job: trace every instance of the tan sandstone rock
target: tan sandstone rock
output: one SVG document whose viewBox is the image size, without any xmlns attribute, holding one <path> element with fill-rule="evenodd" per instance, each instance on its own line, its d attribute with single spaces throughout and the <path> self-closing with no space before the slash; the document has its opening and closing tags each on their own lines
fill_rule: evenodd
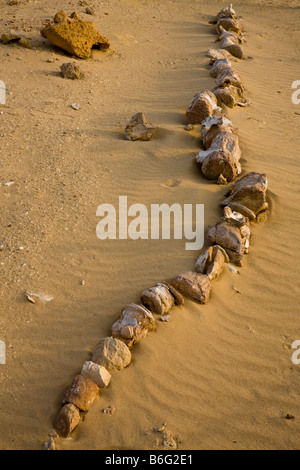
<svg viewBox="0 0 300 470">
<path fill-rule="evenodd" d="M 250 210 L 256 217 L 261 212 L 265 211 L 268 207 L 267 198 L 267 194 L 268 182 L 266 174 L 262 174 L 255 172 L 250 172 L 238 180 L 236 182 L 232 188 L 228 197 L 222 203 L 224 206 L 229 205 L 232 209 L 232 204 L 238 204 Z"/>
<path fill-rule="evenodd" d="M 98 364 L 94 363 L 91 361 L 86 361 L 83 366 L 81 373 L 82 376 L 87 378 L 93 381 L 99 388 L 103 388 L 108 386 L 110 382 L 111 378 L 111 374 L 108 372 L 106 368 Z"/>
<path fill-rule="evenodd" d="M 200 256 L 197 260 L 195 266 L 197 272 L 207 275 L 211 281 L 219 277 L 223 270 L 224 265 L 229 262 L 229 258 L 226 252 L 220 245 L 215 245 L 210 247 L 204 252 Z"/>
<path fill-rule="evenodd" d="M 80 79 L 82 75 L 79 66 L 74 62 L 70 63 L 65 63 L 61 65 L 60 70 L 61 68 L 61 73 L 64 79 L 65 78 L 74 80 L 76 79 Z"/>
<path fill-rule="evenodd" d="M 93 22 L 85 21 L 80 19 L 65 17 L 60 11 L 59 18 L 55 17 L 57 22 L 41 30 L 41 35 L 48 39 L 53 44 L 57 46 L 71 54 L 83 59 L 88 59 L 91 55 L 92 48 L 96 47 L 102 50 L 106 50 L 110 45 L 108 38 L 101 34 L 96 26 Z"/>
</svg>

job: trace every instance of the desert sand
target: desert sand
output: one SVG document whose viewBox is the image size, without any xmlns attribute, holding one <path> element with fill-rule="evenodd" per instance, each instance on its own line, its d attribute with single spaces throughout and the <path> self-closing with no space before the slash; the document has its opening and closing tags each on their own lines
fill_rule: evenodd
<svg viewBox="0 0 300 470">
<path fill-rule="evenodd" d="M 208 22 L 226 3 L 220 1 L 180 0 L 107 0 L 93 3 L 95 15 L 87 15 L 77 1 L 21 1 L 12 6 L 1 0 L 0 33 L 19 27 L 32 42 L 32 49 L 0 43 L 1 75 L 8 90 L 6 104 L 1 106 L 0 216 L 0 256 L 1 296 L 0 339 L 7 344 L 6 365 L 0 365 L 0 449 L 41 449 L 59 411 L 64 393 L 99 340 L 108 335 L 123 306 L 140 300 L 141 292 L 161 280 L 171 280 L 179 273 L 193 269 L 198 253 L 185 250 L 185 240 L 100 240 L 96 238 L 96 207 L 105 202 L 117 205 L 119 195 L 127 195 L 130 203 L 205 203 L 205 227 L 219 219 L 226 188 L 205 180 L 193 159 L 201 149 L 199 125 L 191 132 L 184 131 L 185 112 L 195 92 L 214 88 L 214 79 L 209 76 L 206 50 L 215 47 L 215 28 Z M 168 431 L 181 436 L 180 449 L 299 449 L 300 414 L 299 399 L 300 366 L 293 365 L 291 344 L 300 338 L 299 321 L 299 133 L 300 105 L 292 104 L 292 83 L 300 78 L 300 0 L 238 1 L 233 6 L 242 18 L 246 36 L 245 59 L 233 64 L 243 80 L 251 106 L 226 111 L 239 130 L 243 172 L 256 171 L 268 174 L 270 207 L 267 220 L 253 226 L 250 252 L 238 276 L 227 270 L 214 283 L 210 301 L 205 307 L 187 298 L 184 306 L 172 310 L 170 323 L 157 322 L 157 329 L 134 347 L 132 364 L 121 372 L 113 372 L 110 386 L 102 392 L 70 440 L 60 439 L 56 447 L 63 450 L 162 449 L 153 428 L 166 423 Z M 109 38 L 112 46 L 106 52 L 94 51 L 90 60 L 74 60 L 84 73 L 84 79 L 73 81 L 61 78 L 60 66 L 71 58 L 39 35 L 44 21 L 62 9 L 95 22 L 101 32 Z M 149 142 L 127 142 L 123 131 L 132 114 L 141 111 L 160 129 L 157 138 Z M 26 291 L 53 296 L 51 302 L 30 304 L 24 295 Z M 117 408 L 113 416 L 103 414 L 102 409 L 110 405 Z M 76 102 L 81 109 L 70 108 Z"/>
</svg>

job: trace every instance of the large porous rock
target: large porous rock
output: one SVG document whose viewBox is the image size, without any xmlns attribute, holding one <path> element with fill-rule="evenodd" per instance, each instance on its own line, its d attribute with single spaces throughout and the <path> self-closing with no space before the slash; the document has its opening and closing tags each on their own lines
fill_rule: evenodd
<svg viewBox="0 0 300 470">
<path fill-rule="evenodd" d="M 151 123 L 146 120 L 144 113 L 140 112 L 134 115 L 129 122 L 126 127 L 125 132 L 125 139 L 133 141 L 150 141 L 154 137 L 156 129 Z"/>
<path fill-rule="evenodd" d="M 195 95 L 186 113 L 186 124 L 202 124 L 202 121 L 213 114 L 214 112 L 218 110 L 217 102 L 216 97 L 211 91 L 206 90 Z"/>
<path fill-rule="evenodd" d="M 203 304 L 207 303 L 209 299 L 211 288 L 211 284 L 208 276 L 190 271 L 181 274 L 176 277 L 172 283 L 172 285 L 184 295 L 192 298 Z"/>
<path fill-rule="evenodd" d="M 237 58 L 242 59 L 243 57 L 243 50 L 241 46 L 241 45 L 243 41 L 243 37 L 242 37 L 237 34 L 233 32 L 226 31 L 222 26 L 219 27 L 220 33 L 220 37 L 219 35 L 220 43 L 220 48 L 223 49 L 227 50 L 230 54 Z"/>
<path fill-rule="evenodd" d="M 92 361 L 104 367 L 108 370 L 121 370 L 129 365 L 131 361 L 131 353 L 129 349 L 124 342 L 116 338 L 110 337 L 105 337 L 94 347 Z"/>
<path fill-rule="evenodd" d="M 98 386 L 91 380 L 81 375 L 77 375 L 74 379 L 72 383 L 70 388 L 66 392 L 64 400 L 64 404 L 71 403 L 81 410 L 86 412 L 90 407 L 94 401 L 98 394 L 99 390 Z"/>
<path fill-rule="evenodd" d="M 200 152 L 196 158 L 196 160 L 201 166 L 201 170 L 205 177 L 211 180 L 217 180 L 221 177 L 228 182 L 233 181 L 241 172 L 240 160 L 241 154 L 238 136 L 230 132 L 220 132 L 215 138 L 211 144 L 210 148 L 204 152 Z"/>
<path fill-rule="evenodd" d="M 65 63 L 60 66 L 61 72 L 63 78 L 72 79 L 70 80 L 80 79 L 82 75 L 79 67 L 75 62 L 71 62 L 69 63 Z"/>
<path fill-rule="evenodd" d="M 221 203 L 225 206 L 229 205 L 230 207 L 234 209 L 233 203 L 245 207 L 257 216 L 261 212 L 265 211 L 268 207 L 267 198 L 267 194 L 268 182 L 266 174 L 262 174 L 255 172 L 250 172 L 237 181 L 232 188 L 228 197 Z"/>
<path fill-rule="evenodd" d="M 231 19 L 237 18 L 237 16 L 232 4 L 230 4 L 226 7 L 225 7 L 222 9 L 220 11 L 213 20 L 210 21 L 211 24 L 217 24 L 220 19 L 229 18 L 233 18 Z"/>
<path fill-rule="evenodd" d="M 212 91 L 216 97 L 218 106 L 224 105 L 230 108 L 234 108 L 236 106 L 245 107 L 249 105 L 249 102 L 244 95 L 244 90 L 242 87 L 231 84 L 225 84 L 225 85 L 215 87 Z"/>
<path fill-rule="evenodd" d="M 61 410 L 56 420 L 55 424 L 55 428 L 59 435 L 63 437 L 63 438 L 67 438 L 81 421 L 80 410 L 73 404 L 69 403 L 64 406 Z"/>
<path fill-rule="evenodd" d="M 209 227 L 207 235 L 210 243 L 218 245 L 225 249 L 231 261 L 237 265 L 241 266 L 245 254 L 247 254 L 249 249 L 250 229 L 249 221 L 246 222 L 245 225 L 239 226 L 233 221 L 229 220 L 225 220 L 214 224 Z"/>
<path fill-rule="evenodd" d="M 157 285 L 144 291 L 142 294 L 141 299 L 144 305 L 151 310 L 151 312 L 161 315 L 168 313 L 171 308 L 175 305 L 182 305 L 184 302 L 184 300 L 180 293 L 172 286 L 167 283 L 158 283 Z"/>
<path fill-rule="evenodd" d="M 237 134 L 237 129 L 229 119 L 220 113 L 217 113 L 211 116 L 210 116 L 205 120 L 203 121 L 201 129 L 201 136 L 203 145 L 206 149 L 210 148 L 212 143 L 219 133 L 224 132 Z"/>
<path fill-rule="evenodd" d="M 55 24 L 47 26 L 47 27 L 41 30 L 41 35 L 49 40 L 53 44 L 57 46 L 71 54 L 83 59 L 87 59 L 91 56 L 92 48 L 96 47 L 102 50 L 106 50 L 110 45 L 108 38 L 100 33 L 100 32 L 94 23 L 90 21 L 85 21 L 76 17 L 73 19 L 61 14 L 55 16 Z"/>
<path fill-rule="evenodd" d="M 132 303 L 123 309 L 119 320 L 115 322 L 112 328 L 112 336 L 121 340 L 130 348 L 141 339 L 147 335 L 147 333 L 155 330 L 155 320 L 152 314 L 145 306 Z"/>
<path fill-rule="evenodd" d="M 229 262 L 229 258 L 226 252 L 220 245 L 215 245 L 210 247 L 204 252 L 200 256 L 197 260 L 195 266 L 197 272 L 207 275 L 211 281 L 219 277 L 223 270 L 224 265 Z"/>
<path fill-rule="evenodd" d="M 83 366 L 81 373 L 82 376 L 87 378 L 93 381 L 99 388 L 103 388 L 108 386 L 110 382 L 111 378 L 111 374 L 108 372 L 106 368 L 98 364 L 94 363 L 91 361 L 86 361 Z"/>
</svg>

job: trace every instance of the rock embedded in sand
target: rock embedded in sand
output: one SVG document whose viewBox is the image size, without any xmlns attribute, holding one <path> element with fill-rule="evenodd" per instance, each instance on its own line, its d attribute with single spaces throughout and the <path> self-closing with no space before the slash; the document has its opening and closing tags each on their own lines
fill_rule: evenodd
<svg viewBox="0 0 300 470">
<path fill-rule="evenodd" d="M 106 368 L 98 364 L 94 363 L 91 361 L 86 361 L 83 366 L 81 373 L 82 376 L 87 378 L 93 381 L 99 388 L 103 388 L 108 386 L 110 382 L 111 378 L 111 374 L 108 372 Z"/>
<path fill-rule="evenodd" d="M 66 12 L 64 10 L 60 10 L 60 11 L 56 13 L 53 19 L 54 23 L 58 24 L 59 23 L 66 21 L 70 19 Z"/>
<path fill-rule="evenodd" d="M 266 174 L 262 174 L 255 172 L 250 172 L 235 182 L 234 186 L 232 188 L 228 197 L 222 203 L 223 207 L 230 204 L 231 208 L 233 203 L 244 207 L 251 211 L 256 217 L 261 212 L 265 211 L 268 207 L 267 198 L 267 194 L 268 182 Z"/>
<path fill-rule="evenodd" d="M 174 288 L 166 283 L 158 283 L 157 285 L 144 291 L 142 294 L 141 299 L 144 305 L 149 308 L 152 312 L 157 314 L 162 315 L 169 312 L 169 311 L 175 304 L 179 305 L 184 303 L 184 300 L 178 291 L 176 293 Z"/>
<path fill-rule="evenodd" d="M 200 256 L 196 262 L 195 267 L 198 272 L 207 275 L 211 281 L 215 279 L 220 276 L 223 270 L 224 265 L 229 262 L 229 258 L 226 252 L 220 245 L 215 245 L 210 247 L 204 252 Z"/>
<path fill-rule="evenodd" d="M 130 348 L 144 337 L 148 334 L 147 333 L 155 330 L 155 320 L 152 314 L 145 306 L 132 303 L 123 309 L 119 320 L 116 321 L 112 327 L 112 336 L 121 340 Z"/>
<path fill-rule="evenodd" d="M 57 46 L 71 54 L 83 59 L 88 59 L 91 55 L 92 47 L 97 47 L 101 50 L 106 50 L 110 45 L 108 38 L 101 34 L 93 22 L 86 21 L 79 19 L 72 19 L 61 14 L 60 12 L 61 21 L 47 27 L 41 30 L 41 35 Z"/>
<path fill-rule="evenodd" d="M 199 274 L 194 272 L 188 271 L 190 272 L 183 273 L 177 276 L 171 284 L 177 289 L 184 295 L 192 298 L 203 304 L 207 303 L 209 299 L 211 288 L 211 284 L 209 279 L 207 275 Z"/>
<path fill-rule="evenodd" d="M 64 404 L 71 403 L 81 410 L 86 412 L 90 407 L 99 393 L 99 389 L 97 385 L 91 380 L 81 375 L 77 375 L 74 379 L 70 387 L 67 391 L 63 402 Z"/>
<path fill-rule="evenodd" d="M 72 79 L 70 80 L 80 79 L 82 75 L 79 67 L 75 62 L 71 62 L 73 63 L 65 63 L 60 66 L 62 76 L 64 77 L 62 78 Z"/>
<path fill-rule="evenodd" d="M 81 421 L 80 411 L 75 405 L 71 404 L 66 404 L 61 410 L 58 416 L 55 424 L 55 428 L 59 435 L 63 437 L 63 438 L 67 438 Z"/>
<path fill-rule="evenodd" d="M 196 158 L 196 160 L 201 166 L 201 170 L 205 177 L 211 180 L 218 180 L 221 175 L 228 182 L 233 181 L 241 172 L 241 167 L 240 162 L 241 154 L 238 136 L 230 132 L 220 132 L 215 138 L 211 144 L 210 148 L 204 152 L 200 152 Z"/>
<path fill-rule="evenodd" d="M 155 128 L 152 123 L 148 122 L 145 117 L 144 113 L 138 111 L 131 119 L 127 125 L 125 131 L 125 139 L 132 141 L 150 141 L 154 137 L 155 133 Z"/>
<path fill-rule="evenodd" d="M 186 113 L 186 124 L 202 124 L 203 120 L 212 115 L 218 108 L 217 103 L 216 96 L 210 91 L 205 90 L 196 94 L 193 99 Z"/>
<path fill-rule="evenodd" d="M 10 44 L 12 43 L 19 42 L 22 37 L 24 37 L 24 35 L 22 33 L 11 30 L 9 33 L 6 33 L 2 34 L 1 38 L 1 42 L 4 44 Z"/>
<path fill-rule="evenodd" d="M 105 337 L 94 347 L 92 361 L 98 364 L 104 366 L 108 370 L 121 370 L 129 365 L 131 361 L 131 353 L 129 349 L 124 342 L 116 338 L 110 337 Z"/>
</svg>

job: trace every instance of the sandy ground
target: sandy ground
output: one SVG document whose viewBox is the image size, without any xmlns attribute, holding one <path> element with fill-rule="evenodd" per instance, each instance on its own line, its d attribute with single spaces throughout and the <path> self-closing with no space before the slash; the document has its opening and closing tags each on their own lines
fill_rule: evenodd
<svg viewBox="0 0 300 470">
<path fill-rule="evenodd" d="M 163 279 L 169 280 L 179 273 L 193 268 L 198 253 L 184 250 L 185 240 L 99 241 L 95 234 L 97 205 L 106 202 L 117 205 L 119 195 L 127 195 L 129 203 L 204 203 L 206 227 L 222 216 L 218 205 L 227 190 L 203 179 L 193 160 L 200 148 L 198 127 L 190 134 L 183 129 L 185 111 L 195 93 L 215 85 L 209 76 L 205 51 L 215 45 L 214 28 L 207 23 L 225 4 L 221 1 L 173 0 L 158 1 L 110 0 L 89 3 L 95 6 L 94 20 L 102 33 L 110 38 L 112 46 L 108 53 L 94 52 L 91 60 L 77 61 L 86 75 L 82 81 L 63 80 L 58 66 L 70 59 L 38 34 L 43 22 L 63 7 L 69 14 L 76 9 L 86 19 L 91 19 L 77 1 L 22 1 L 13 7 L 0 0 L 0 33 L 18 26 L 32 39 L 33 50 L 0 44 L 1 76 L 8 89 L 7 104 L 1 106 L 0 215 L 0 254 L 1 298 L 0 337 L 7 345 L 7 365 L 0 365 L 0 449 L 40 449 L 57 415 L 64 392 L 98 341 L 108 335 L 124 304 L 138 302 L 141 291 Z M 299 188 L 300 166 L 298 155 L 300 107 L 291 103 L 292 82 L 300 79 L 300 1 L 240 1 L 233 6 L 244 19 L 246 60 L 235 63 L 252 102 L 250 107 L 231 110 L 227 114 L 239 128 L 243 157 L 243 173 L 254 170 L 268 173 L 270 208 L 268 221 L 253 227 L 251 250 L 239 276 L 227 270 L 214 284 L 210 303 L 203 307 L 188 299 L 184 307 L 171 311 L 171 323 L 157 322 L 157 330 L 135 347 L 132 364 L 125 371 L 113 373 L 111 385 L 100 396 L 70 440 L 59 440 L 58 449 L 159 449 L 152 428 L 166 422 L 168 430 L 183 437 L 179 449 L 299 449 L 300 413 L 299 401 L 300 367 L 292 364 L 291 343 L 299 338 Z M 124 127 L 132 115 L 140 110 L 161 130 L 157 139 L 146 143 L 124 141 Z M 25 290 L 51 295 L 55 299 L 45 304 L 30 304 L 24 296 Z M 118 408 L 112 417 L 101 412 L 108 404 Z M 69 106 L 78 102 L 82 108 L 78 112 Z M 285 419 L 287 412 L 295 417 L 291 422 Z"/>
</svg>

